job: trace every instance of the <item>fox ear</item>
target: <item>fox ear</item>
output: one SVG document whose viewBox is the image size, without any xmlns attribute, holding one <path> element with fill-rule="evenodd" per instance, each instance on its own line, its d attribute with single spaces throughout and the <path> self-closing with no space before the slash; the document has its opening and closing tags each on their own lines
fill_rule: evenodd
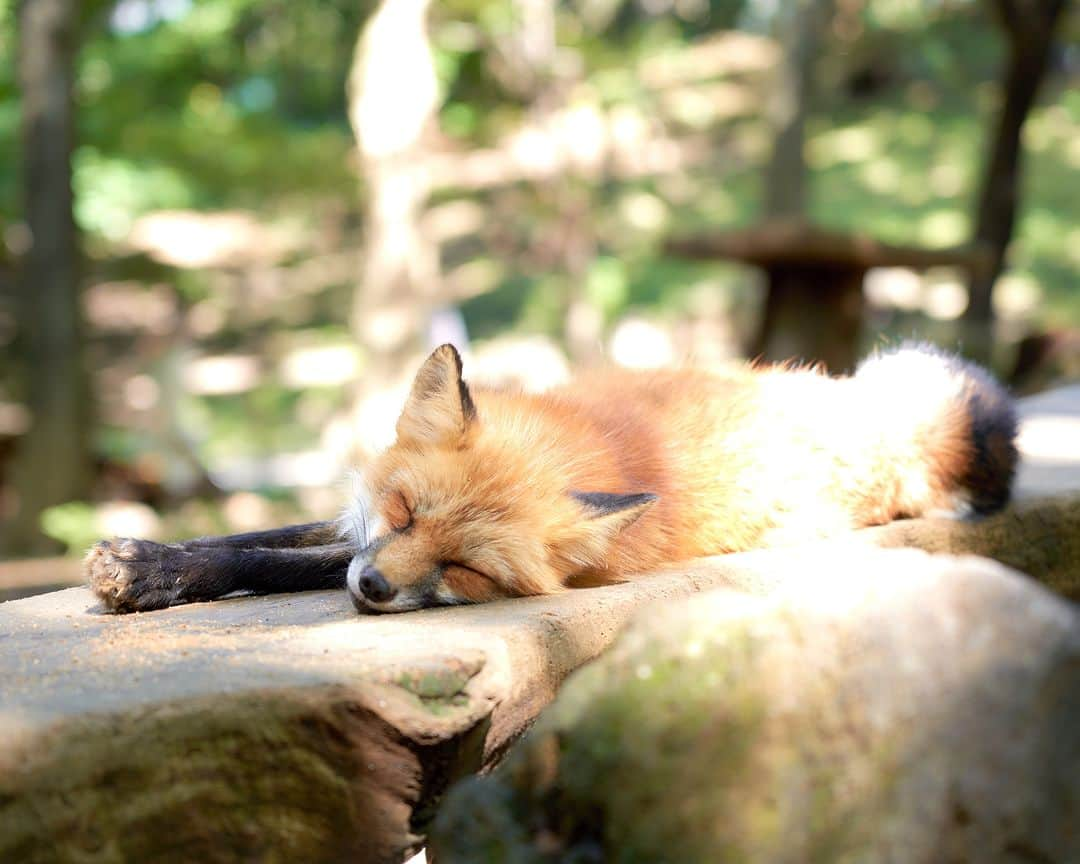
<svg viewBox="0 0 1080 864">
<path fill-rule="evenodd" d="M 614 493 L 573 491 L 569 494 L 581 505 L 585 521 L 577 526 L 577 532 L 565 552 L 579 564 L 593 565 L 601 563 L 606 556 L 612 542 L 619 533 L 635 521 L 658 500 L 658 496 L 651 493 L 618 494 Z"/>
<path fill-rule="evenodd" d="M 424 363 L 415 377 L 410 394 L 396 426 L 398 440 L 427 444 L 443 444 L 452 443 L 462 438 L 476 417 L 476 410 L 468 389 L 461 376 L 462 362 L 458 351 L 449 343 L 436 349 Z"/>
<path fill-rule="evenodd" d="M 586 516 L 590 521 L 601 520 L 614 522 L 616 526 L 615 530 L 621 530 L 633 522 L 650 506 L 658 499 L 657 495 L 650 493 L 639 493 L 625 494 L 598 492 L 583 492 L 574 490 L 569 494 L 584 506 Z"/>
</svg>

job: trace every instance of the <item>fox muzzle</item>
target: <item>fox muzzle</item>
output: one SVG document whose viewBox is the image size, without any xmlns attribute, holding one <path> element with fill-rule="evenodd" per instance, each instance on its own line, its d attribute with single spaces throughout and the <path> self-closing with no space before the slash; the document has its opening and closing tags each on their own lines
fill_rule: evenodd
<svg viewBox="0 0 1080 864">
<path fill-rule="evenodd" d="M 359 591 L 366 599 L 379 603 L 386 602 L 394 598 L 396 591 L 387 581 L 382 573 L 371 564 L 363 566 L 357 580 Z"/>
</svg>

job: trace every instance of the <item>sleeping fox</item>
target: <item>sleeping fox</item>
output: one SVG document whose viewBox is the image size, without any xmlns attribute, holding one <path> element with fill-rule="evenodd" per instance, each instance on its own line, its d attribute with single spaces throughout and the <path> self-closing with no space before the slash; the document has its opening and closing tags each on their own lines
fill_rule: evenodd
<svg viewBox="0 0 1080 864">
<path fill-rule="evenodd" d="M 420 368 L 396 428 L 396 442 L 366 468 L 341 520 L 167 545 L 127 538 L 101 542 L 86 557 L 88 581 L 108 609 L 119 612 L 151 610 L 243 591 L 267 593 L 345 587 L 358 611 L 391 612 L 478 602 L 623 581 L 663 564 L 713 554 L 811 540 L 904 517 L 944 514 L 960 517 L 990 513 L 1006 505 L 1017 459 L 1015 412 L 1009 396 L 985 371 L 929 346 L 909 345 L 870 357 L 851 377 L 833 378 L 809 368 L 743 366 L 722 374 L 686 369 L 644 372 L 609 369 L 585 374 L 569 385 L 539 395 L 467 386 L 457 350 L 444 344 Z"/>
</svg>

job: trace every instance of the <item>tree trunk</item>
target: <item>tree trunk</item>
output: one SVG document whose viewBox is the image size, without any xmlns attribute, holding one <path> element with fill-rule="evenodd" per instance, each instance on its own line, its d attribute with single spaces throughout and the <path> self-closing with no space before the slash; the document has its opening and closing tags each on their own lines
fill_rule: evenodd
<svg viewBox="0 0 1080 864">
<path fill-rule="evenodd" d="M 804 149 L 805 123 L 812 97 L 814 60 L 818 52 L 823 17 L 827 10 L 830 0 L 799 0 L 785 10 L 782 5 L 777 29 L 784 50 L 769 112 L 773 133 L 773 149 L 767 170 L 765 196 L 765 218 L 770 219 L 803 219 L 806 208 L 806 169 Z"/>
<path fill-rule="evenodd" d="M 359 398 L 391 385 L 415 355 L 426 348 L 426 330 L 431 312 L 439 305 L 442 294 L 437 247 L 423 229 L 422 218 L 430 191 L 430 180 L 424 161 L 424 137 L 436 117 L 438 98 L 433 56 L 425 28 L 429 0 L 383 0 L 361 33 L 350 77 L 350 117 L 357 140 L 366 187 L 364 260 L 353 303 L 352 330 L 368 355 L 365 379 Z"/>
<path fill-rule="evenodd" d="M 841 268 L 770 268 L 764 315 L 749 354 L 773 361 L 799 360 L 824 363 L 834 372 L 850 371 L 857 355 L 862 312 L 861 274 Z M 823 25 L 831 6 L 830 0 L 800 0 L 780 9 L 777 31 L 783 55 L 769 113 L 773 132 L 773 147 L 765 178 L 764 215 L 766 222 L 799 224 L 806 220 L 807 196 L 805 152 L 805 124 L 812 103 L 814 62 L 819 52 Z"/>
<path fill-rule="evenodd" d="M 571 176 L 553 183 L 553 191 L 558 201 L 560 224 L 556 229 L 558 236 L 559 265 L 565 280 L 563 299 L 563 337 L 570 360 L 578 369 L 596 366 L 604 362 L 604 314 L 588 296 L 587 285 L 590 267 L 596 255 L 597 247 L 594 219 L 594 195 Z"/>
<path fill-rule="evenodd" d="M 5 554 L 29 554 L 48 550 L 51 544 L 40 533 L 40 513 L 49 506 L 88 496 L 92 475 L 89 436 L 89 391 L 85 369 L 78 285 L 78 250 L 73 216 L 70 160 L 74 140 L 73 73 L 78 37 L 78 4 L 71 0 L 26 0 L 19 6 L 19 76 L 22 93 L 22 134 L 24 206 L 31 244 L 21 263 L 18 303 L 26 401 L 31 414 L 31 428 L 20 444 L 14 468 L 15 511 L 4 533 Z"/>
<path fill-rule="evenodd" d="M 991 359 L 994 320 L 992 294 L 994 283 L 1003 270 L 1016 219 L 1022 175 L 1022 129 L 1047 69 L 1056 25 L 1064 6 L 1064 0 L 1040 0 L 1033 2 L 1018 0 L 999 0 L 994 5 L 1007 38 L 1007 65 L 1003 88 L 1003 105 L 999 116 L 975 214 L 974 244 L 984 246 L 989 252 L 986 266 L 973 270 L 969 283 L 969 303 L 963 317 L 967 353 L 984 364 Z"/>
</svg>

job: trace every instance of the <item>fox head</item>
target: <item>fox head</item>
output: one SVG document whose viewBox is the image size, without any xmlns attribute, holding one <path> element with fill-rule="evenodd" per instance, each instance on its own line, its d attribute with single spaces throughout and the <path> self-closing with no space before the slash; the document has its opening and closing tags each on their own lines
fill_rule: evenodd
<svg viewBox="0 0 1080 864">
<path fill-rule="evenodd" d="M 510 396 L 482 400 L 480 411 L 462 377 L 461 357 L 451 345 L 438 348 L 420 368 L 396 427 L 397 441 L 374 461 L 362 478 L 362 486 L 345 517 L 344 528 L 354 534 L 359 549 L 348 569 L 347 588 L 357 609 L 390 612 L 560 591 L 573 576 L 602 571 L 619 534 L 655 502 L 657 496 L 574 489 L 569 478 L 568 449 L 558 445 L 559 429 Z M 581 452 L 572 458 L 587 459 Z"/>
</svg>

